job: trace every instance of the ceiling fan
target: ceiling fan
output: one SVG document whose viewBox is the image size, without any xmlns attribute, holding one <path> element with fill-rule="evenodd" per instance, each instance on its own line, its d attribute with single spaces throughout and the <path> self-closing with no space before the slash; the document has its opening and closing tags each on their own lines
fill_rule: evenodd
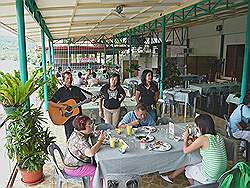
<svg viewBox="0 0 250 188">
<path fill-rule="evenodd" d="M 119 5 L 117 6 L 113 9 L 111 10 L 111 14 L 115 15 L 121 18 L 126 19 L 127 18 L 125 12 L 124 14 L 124 9 L 125 5 Z"/>
</svg>

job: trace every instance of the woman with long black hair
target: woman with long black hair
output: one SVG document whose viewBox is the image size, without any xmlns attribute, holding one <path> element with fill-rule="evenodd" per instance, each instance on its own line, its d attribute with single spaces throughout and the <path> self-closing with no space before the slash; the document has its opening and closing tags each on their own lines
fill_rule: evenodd
<svg viewBox="0 0 250 188">
<path fill-rule="evenodd" d="M 107 123 L 111 124 L 115 127 L 116 127 L 119 121 L 120 115 L 120 110 L 121 104 L 124 99 L 126 95 L 124 89 L 121 87 L 120 82 L 120 78 L 119 74 L 115 73 L 114 73 L 110 76 L 109 81 L 109 83 L 103 86 L 101 89 L 100 93 L 101 93 L 103 97 L 100 99 L 99 108 L 99 116 L 102 118 L 104 118 L 106 124 Z"/>
<path fill-rule="evenodd" d="M 138 103 L 142 103 L 146 106 L 147 110 L 147 111 L 154 120 L 156 123 L 157 119 L 156 108 L 156 104 L 159 98 L 159 91 L 157 83 L 153 81 L 153 73 L 151 70 L 147 69 L 145 69 L 142 73 L 141 78 L 141 82 L 136 89 L 136 91 L 135 98 L 138 105 Z"/>
</svg>

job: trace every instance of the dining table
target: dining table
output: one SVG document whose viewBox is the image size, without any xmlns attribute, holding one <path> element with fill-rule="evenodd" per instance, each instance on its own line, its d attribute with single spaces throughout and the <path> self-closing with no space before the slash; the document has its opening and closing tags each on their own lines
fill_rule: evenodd
<svg viewBox="0 0 250 188">
<path fill-rule="evenodd" d="M 196 110 L 196 105 L 197 97 L 201 96 L 200 95 L 198 90 L 196 89 L 178 87 L 174 87 L 174 88 L 167 89 L 163 91 L 163 99 L 166 101 L 171 100 L 175 102 L 179 102 L 184 103 L 184 121 L 186 121 L 187 113 L 187 109 L 188 105 L 192 105 L 193 107 L 193 114 L 195 114 Z"/>
<path fill-rule="evenodd" d="M 168 132 L 168 125 L 161 125 L 156 127 L 156 132 L 150 132 L 150 135 L 154 137 L 154 140 L 151 142 L 158 141 L 170 144 L 170 149 L 165 151 L 150 150 L 149 147 L 151 143 L 146 143 L 146 147 L 142 148 L 139 141 L 136 136 L 136 131 L 133 135 L 129 136 L 126 135 L 126 130 L 124 129 L 120 135 L 114 130 L 109 130 L 109 135 L 113 138 L 114 136 L 117 140 L 122 139 L 129 147 L 125 153 L 120 152 L 119 147 L 112 148 L 107 144 L 102 146 L 100 150 L 95 154 L 95 159 L 97 166 L 93 181 L 94 188 L 101 188 L 101 178 L 104 178 L 106 180 L 111 177 L 117 177 L 121 176 L 125 178 L 132 174 L 140 175 L 139 176 L 156 172 L 163 173 L 175 170 L 181 167 L 194 164 L 201 162 L 201 157 L 198 151 L 193 152 L 188 154 L 184 154 L 182 149 L 183 145 L 183 140 L 175 140 Z M 174 125 L 174 135 L 180 138 L 185 130 L 186 123 L 178 123 Z"/>
<path fill-rule="evenodd" d="M 234 82 L 228 82 L 224 83 L 205 83 L 195 84 L 191 84 L 190 83 L 189 88 L 198 90 L 199 91 L 201 95 L 209 95 L 211 90 L 211 88 L 215 88 L 215 90 L 219 93 L 224 92 L 222 91 L 226 89 L 224 88 L 228 88 L 229 90 L 229 92 L 237 92 L 240 88 L 240 83 Z"/>
</svg>

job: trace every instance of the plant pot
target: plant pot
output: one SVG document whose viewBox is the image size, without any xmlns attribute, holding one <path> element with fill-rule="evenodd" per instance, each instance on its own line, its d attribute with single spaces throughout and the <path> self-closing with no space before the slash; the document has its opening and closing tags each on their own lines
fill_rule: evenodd
<svg viewBox="0 0 250 188">
<path fill-rule="evenodd" d="M 21 181 L 26 184 L 29 185 L 35 185 L 43 181 L 44 179 L 43 170 L 41 167 L 41 169 L 37 171 L 33 171 L 31 172 L 24 169 L 19 169 L 19 170 L 21 173 L 22 178 Z"/>
<path fill-rule="evenodd" d="M 16 112 L 17 107 L 11 106 L 3 106 L 5 113 L 8 115 L 14 112 L 15 110 Z"/>
</svg>

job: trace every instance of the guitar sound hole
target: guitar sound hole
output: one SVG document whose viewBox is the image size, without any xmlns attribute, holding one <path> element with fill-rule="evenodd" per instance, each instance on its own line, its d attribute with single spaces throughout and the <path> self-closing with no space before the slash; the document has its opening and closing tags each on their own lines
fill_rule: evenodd
<svg viewBox="0 0 250 188">
<path fill-rule="evenodd" d="M 71 116 L 72 113 L 70 112 L 66 112 L 64 113 L 65 117 L 67 117 Z"/>
</svg>

